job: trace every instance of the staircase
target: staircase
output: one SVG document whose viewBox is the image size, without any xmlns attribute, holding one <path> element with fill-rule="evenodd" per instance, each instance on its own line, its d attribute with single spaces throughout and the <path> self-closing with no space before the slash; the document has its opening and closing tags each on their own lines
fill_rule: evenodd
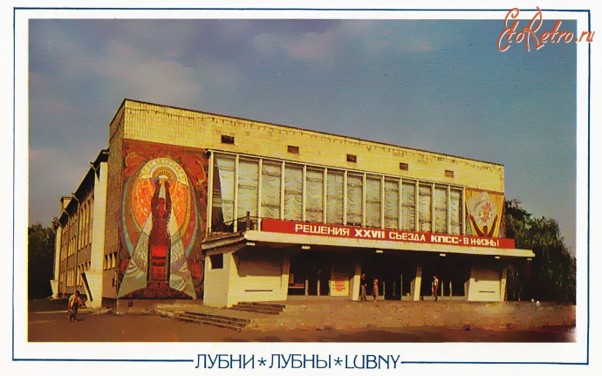
<svg viewBox="0 0 602 376">
<path fill-rule="evenodd" d="M 283 304 L 269 303 L 247 302 L 241 302 L 229 308 L 233 310 L 243 311 L 266 314 L 277 315 L 281 314 L 284 310 L 286 306 Z"/>
<path fill-rule="evenodd" d="M 155 307 L 154 311 L 158 315 L 180 320 L 190 322 L 208 325 L 240 331 L 246 328 L 256 328 L 269 327 L 268 323 L 274 323 L 275 318 L 272 316 L 281 314 L 285 308 L 285 304 L 241 302 L 229 309 L 187 305 L 183 304 L 177 305 L 162 305 Z"/>
<path fill-rule="evenodd" d="M 212 314 L 188 311 L 176 312 L 173 317 L 179 320 L 210 325 L 218 327 L 232 329 L 238 331 L 240 331 L 246 327 L 251 321 L 250 319 L 239 318 L 223 315 Z"/>
</svg>

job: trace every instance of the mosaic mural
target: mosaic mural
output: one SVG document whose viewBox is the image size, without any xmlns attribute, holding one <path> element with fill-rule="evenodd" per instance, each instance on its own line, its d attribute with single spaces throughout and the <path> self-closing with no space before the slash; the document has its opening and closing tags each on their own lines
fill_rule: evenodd
<svg viewBox="0 0 602 376">
<path fill-rule="evenodd" d="M 199 245 L 204 235 L 207 189 L 207 160 L 204 151 L 133 141 L 127 141 L 124 146 L 124 163 L 122 207 L 122 220 L 120 226 L 120 238 L 121 242 L 118 298 L 196 298 L 202 293 L 203 263 Z"/>
<path fill-rule="evenodd" d="M 468 235 L 484 237 L 499 237 L 500 233 L 499 230 L 503 212 L 504 195 L 501 193 L 470 189 L 466 188 L 465 192 L 466 214 L 467 220 L 466 230 Z"/>
</svg>

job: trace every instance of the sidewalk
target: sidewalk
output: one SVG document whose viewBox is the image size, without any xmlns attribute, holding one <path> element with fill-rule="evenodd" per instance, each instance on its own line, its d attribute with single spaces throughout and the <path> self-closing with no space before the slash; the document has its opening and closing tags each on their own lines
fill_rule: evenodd
<svg viewBox="0 0 602 376">
<path fill-rule="evenodd" d="M 199 302 L 173 302 L 158 304 L 152 308 L 148 307 L 145 313 L 153 313 L 174 318 L 177 313 L 185 311 L 251 320 L 248 329 L 268 330 L 281 329 L 287 330 L 304 329 L 353 329 L 387 327 L 393 328 L 406 327 L 437 327 L 460 328 L 505 329 L 528 329 L 553 326 L 574 327 L 576 323 L 575 316 L 575 306 L 544 303 L 539 306 L 531 302 L 512 302 L 490 303 L 455 301 L 438 301 L 402 302 L 398 301 L 356 302 L 345 300 L 289 300 L 285 302 L 272 302 L 286 305 L 284 311 L 278 315 L 273 315 L 204 306 Z M 122 313 L 141 313 L 138 309 Z"/>
</svg>

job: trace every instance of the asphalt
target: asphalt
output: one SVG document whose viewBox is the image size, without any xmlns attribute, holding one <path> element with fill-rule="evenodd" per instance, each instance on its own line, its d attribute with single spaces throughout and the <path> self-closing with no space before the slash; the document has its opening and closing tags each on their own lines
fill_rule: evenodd
<svg viewBox="0 0 602 376">
<path fill-rule="evenodd" d="M 108 309 L 81 309 L 78 322 L 68 322 L 64 301 L 43 300 L 30 301 L 28 312 L 28 341 L 35 342 L 90 341 L 97 342 L 297 342 L 575 342 L 574 307 L 553 304 L 501 303 L 431 302 L 352 302 L 344 300 L 314 301 L 299 300 L 286 302 L 286 309 L 281 315 L 272 315 L 207 307 L 197 302 L 172 302 L 168 304 L 174 312 L 182 308 L 252 319 L 254 324 L 240 332 L 229 329 L 182 321 L 163 315 L 157 315 L 157 305 L 147 305 L 145 309 L 134 303 L 129 311 L 118 314 Z"/>
</svg>

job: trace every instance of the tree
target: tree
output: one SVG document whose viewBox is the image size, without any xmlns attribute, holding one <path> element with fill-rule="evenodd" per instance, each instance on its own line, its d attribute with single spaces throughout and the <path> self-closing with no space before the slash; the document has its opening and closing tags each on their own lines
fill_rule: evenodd
<svg viewBox="0 0 602 376">
<path fill-rule="evenodd" d="M 52 225 L 47 227 L 43 226 L 39 223 L 29 226 L 28 231 L 28 298 L 34 298 L 46 297 L 51 295 L 50 281 L 53 277 L 54 252 L 56 229 L 56 218 Z"/>
<path fill-rule="evenodd" d="M 532 249 L 536 256 L 529 262 L 512 264 L 509 268 L 507 284 L 508 298 L 512 300 L 527 300 L 531 299 L 574 303 L 576 298 L 576 266 L 575 258 L 570 255 L 562 237 L 558 224 L 554 219 L 540 218 L 535 218 L 520 206 L 520 200 L 509 200 L 504 203 L 505 215 L 505 236 L 515 239 L 517 248 Z"/>
</svg>

